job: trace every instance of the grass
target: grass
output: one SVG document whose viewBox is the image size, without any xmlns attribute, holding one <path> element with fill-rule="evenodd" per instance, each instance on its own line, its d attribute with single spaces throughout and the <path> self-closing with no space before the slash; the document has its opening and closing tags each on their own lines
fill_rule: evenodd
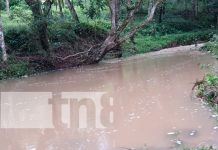
<svg viewBox="0 0 218 150">
<path fill-rule="evenodd" d="M 213 35 L 214 31 L 215 30 L 205 30 L 207 31 L 197 32 L 188 32 L 184 33 L 170 34 L 159 36 L 144 36 L 140 34 L 137 35 L 134 40 L 135 44 L 134 45 L 131 41 L 127 41 L 123 46 L 123 56 L 126 57 L 136 54 L 146 53 L 147 52 L 159 50 L 164 48 L 173 47 L 181 45 L 186 45 L 193 44 L 197 41 L 207 41 Z"/>
</svg>

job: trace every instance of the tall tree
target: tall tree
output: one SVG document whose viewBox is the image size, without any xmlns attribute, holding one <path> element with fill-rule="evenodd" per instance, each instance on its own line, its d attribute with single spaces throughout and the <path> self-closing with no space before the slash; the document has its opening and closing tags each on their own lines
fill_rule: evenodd
<svg viewBox="0 0 218 150">
<path fill-rule="evenodd" d="M 0 14 L 0 45 L 2 53 L 2 59 L 5 63 L 7 60 L 8 55 L 7 57 L 7 55 L 5 43 L 4 38 L 3 28 L 1 16 L 1 12 Z"/>
<path fill-rule="evenodd" d="M 163 16 L 165 13 L 165 2 L 163 2 L 160 4 L 159 11 L 159 23 L 161 23 L 163 18 Z"/>
<path fill-rule="evenodd" d="M 63 2 L 63 0 L 58 0 L 58 4 L 59 8 L 60 17 L 63 17 L 64 16 L 63 11 L 63 6 L 62 8 Z"/>
<path fill-rule="evenodd" d="M 73 20 L 75 20 L 78 24 L 80 22 L 79 19 L 79 18 L 75 9 L 74 5 L 73 0 L 66 0 L 66 3 L 69 9 Z"/>
<path fill-rule="evenodd" d="M 42 7 L 42 3 L 41 0 L 25 0 L 26 2 L 29 6 L 32 12 L 33 18 L 34 16 L 33 26 L 35 26 L 36 32 L 38 34 L 41 45 L 43 49 L 44 50 L 46 51 L 49 56 L 50 54 L 50 47 L 49 40 L 47 32 L 47 17 L 50 11 L 52 3 L 50 0 L 46 0 L 44 3 L 44 7 Z"/>
<path fill-rule="evenodd" d="M 198 16 L 198 8 L 199 10 L 198 6 L 199 8 L 198 4 L 198 0 L 193 0 L 191 1 L 192 5 L 192 15 L 193 19 L 196 19 Z"/>
<path fill-rule="evenodd" d="M 158 5 L 162 0 L 154 0 L 154 3 L 150 11 L 148 16 L 139 24 L 134 27 L 129 31 L 126 34 L 124 31 L 131 22 L 133 21 L 135 14 L 142 5 L 142 0 L 137 0 L 134 2 L 131 0 L 127 0 L 126 4 L 126 16 L 125 18 L 117 28 L 116 20 L 117 12 L 115 8 L 117 3 L 116 0 L 107 0 L 109 9 L 110 9 L 111 18 L 111 28 L 106 38 L 103 42 L 93 46 L 86 51 L 75 54 L 74 55 L 70 55 L 64 58 L 59 58 L 63 61 L 67 59 L 73 59 L 74 61 L 74 65 L 89 64 L 96 63 L 100 61 L 105 55 L 105 54 L 109 52 L 133 36 L 140 30 L 150 23 L 152 20 L 154 16 L 155 11 Z"/>
</svg>

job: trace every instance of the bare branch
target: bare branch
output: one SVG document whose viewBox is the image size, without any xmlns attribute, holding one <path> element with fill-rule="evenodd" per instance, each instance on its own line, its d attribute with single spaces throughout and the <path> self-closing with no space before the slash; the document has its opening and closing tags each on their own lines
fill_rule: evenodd
<svg viewBox="0 0 218 150">
<path fill-rule="evenodd" d="M 144 21 L 140 24 L 134 28 L 122 38 L 118 41 L 118 44 L 120 44 L 124 42 L 131 37 L 135 35 L 134 34 L 140 30 L 149 23 L 150 23 L 150 20 L 151 22 L 154 16 L 155 11 L 158 5 L 162 0 L 158 0 L 153 6 L 150 13 Z"/>
<path fill-rule="evenodd" d="M 63 58 L 64 57 L 54 56 L 57 58 L 62 60 L 62 61 L 66 60 L 70 58 L 79 56 L 83 54 L 87 54 L 95 47 L 101 44 L 96 44 L 98 45 L 94 45 L 90 47 L 87 51 L 79 52 L 75 54 L 71 55 L 69 55 Z"/>
</svg>

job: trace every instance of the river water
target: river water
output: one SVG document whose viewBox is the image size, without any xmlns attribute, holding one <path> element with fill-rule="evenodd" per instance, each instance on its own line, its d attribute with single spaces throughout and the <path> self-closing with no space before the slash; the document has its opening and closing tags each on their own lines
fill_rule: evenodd
<svg viewBox="0 0 218 150">
<path fill-rule="evenodd" d="M 217 116 L 206 106 L 196 100 L 191 100 L 191 90 L 195 81 L 202 79 L 206 72 L 200 69 L 199 64 L 211 64 L 216 61 L 209 56 L 193 50 L 169 50 L 151 53 L 142 56 L 136 56 L 129 59 L 121 60 L 113 60 L 101 63 L 101 64 L 66 70 L 56 71 L 18 80 L 13 80 L 3 81 L 0 83 L 1 93 L 1 113 L 0 150 L 110 150 L 135 149 L 140 150 L 147 149 L 162 150 L 175 149 L 188 146 L 215 145 L 218 143 L 218 124 L 216 120 Z"/>
</svg>

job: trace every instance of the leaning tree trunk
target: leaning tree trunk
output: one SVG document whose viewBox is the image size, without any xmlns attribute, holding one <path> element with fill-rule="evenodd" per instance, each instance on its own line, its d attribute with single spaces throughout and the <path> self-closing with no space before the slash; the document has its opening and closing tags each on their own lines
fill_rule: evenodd
<svg viewBox="0 0 218 150">
<path fill-rule="evenodd" d="M 131 29 L 132 30 L 128 32 L 123 35 L 124 34 L 122 34 L 129 24 L 134 18 L 135 12 L 138 10 L 142 3 L 142 0 L 137 0 L 134 5 L 131 9 L 129 9 L 132 2 L 131 0 L 127 0 L 127 11 L 126 17 L 118 27 L 117 28 L 116 19 L 117 12 L 116 9 L 116 0 L 108 0 L 108 4 L 110 9 L 111 15 L 111 29 L 107 37 L 103 42 L 93 46 L 86 51 L 81 52 L 71 55 L 64 57 L 65 58 L 59 57 L 55 57 L 57 58 L 61 61 L 66 62 L 71 61 L 73 66 L 77 65 L 97 63 L 102 60 L 105 55 L 106 54 L 111 51 L 116 47 L 135 35 L 136 33 L 147 25 L 152 21 L 155 11 L 158 5 L 162 0 L 157 0 L 155 4 L 153 4 L 153 6 L 150 11 L 149 14 L 145 20 L 143 20 L 141 24 L 137 25 Z"/>
<path fill-rule="evenodd" d="M 0 15 L 0 45 L 2 52 L 2 59 L 5 63 L 7 60 L 7 55 L 5 43 L 4 38 L 3 29 L 1 17 Z"/>
<path fill-rule="evenodd" d="M 73 20 L 75 20 L 77 23 L 81 22 L 79 20 L 79 18 L 76 11 L 74 7 L 73 1 L 70 0 L 66 0 L 66 3 L 69 9 Z"/>
<path fill-rule="evenodd" d="M 116 21 L 116 29 L 118 26 L 119 20 L 120 16 L 119 18 L 120 14 L 120 0 L 116 0 L 115 4 L 116 18 L 115 23 Z"/>
<path fill-rule="evenodd" d="M 40 5 L 42 5 L 40 0 L 25 0 L 26 2 L 29 6 L 30 7 L 34 18 L 33 25 L 34 26 L 37 33 L 39 37 L 39 40 L 43 49 L 43 51 L 44 49 L 49 56 L 50 54 L 50 47 L 49 40 L 47 32 L 47 14 L 49 13 L 45 14 L 44 15 L 45 11 L 43 14 L 42 6 Z"/>
<path fill-rule="evenodd" d="M 153 0 L 149 0 L 148 3 L 148 15 L 150 15 L 151 10 L 153 6 Z"/>
</svg>

